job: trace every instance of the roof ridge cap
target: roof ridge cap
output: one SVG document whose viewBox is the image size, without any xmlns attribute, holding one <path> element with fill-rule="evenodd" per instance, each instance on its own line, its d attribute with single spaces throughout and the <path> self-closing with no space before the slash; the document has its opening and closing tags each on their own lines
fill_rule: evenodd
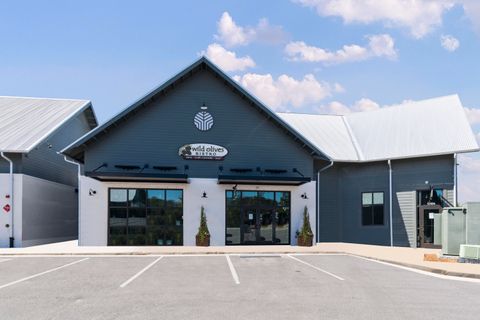
<svg viewBox="0 0 480 320">
<path fill-rule="evenodd" d="M 358 158 L 358 160 L 363 161 L 365 160 L 365 158 L 356 138 L 348 122 L 348 119 L 344 116 L 342 116 L 342 119 L 349 135 L 349 137 L 353 145 Z"/>
</svg>

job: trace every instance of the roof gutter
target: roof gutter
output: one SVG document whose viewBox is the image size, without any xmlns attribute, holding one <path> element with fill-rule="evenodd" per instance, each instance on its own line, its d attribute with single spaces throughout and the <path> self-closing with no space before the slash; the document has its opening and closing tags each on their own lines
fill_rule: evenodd
<svg viewBox="0 0 480 320">
<path fill-rule="evenodd" d="M 330 163 L 317 171 L 317 204 L 316 202 L 317 208 L 316 208 L 317 214 L 316 218 L 317 222 L 316 243 L 320 242 L 320 173 L 328 169 L 334 165 L 334 161 L 330 159 Z"/>
<path fill-rule="evenodd" d="M 390 235 L 390 246 L 393 247 L 393 192 L 392 173 L 392 164 L 391 160 L 388 160 L 389 174 L 389 207 Z"/>
<path fill-rule="evenodd" d="M 14 182 L 13 165 L 13 161 L 4 154 L 4 152 L 1 152 L 0 154 L 2 158 L 9 162 L 9 168 L 10 188 L 9 196 L 10 198 L 11 216 L 10 233 L 10 248 L 14 248 Z"/>
</svg>

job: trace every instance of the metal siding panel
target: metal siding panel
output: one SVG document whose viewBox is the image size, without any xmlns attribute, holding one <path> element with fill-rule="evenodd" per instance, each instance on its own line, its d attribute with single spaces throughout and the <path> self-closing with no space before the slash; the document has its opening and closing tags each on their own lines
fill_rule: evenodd
<svg viewBox="0 0 480 320">
<path fill-rule="evenodd" d="M 219 173 L 219 166 L 223 166 L 227 172 L 231 167 L 251 168 L 255 170 L 255 167 L 287 169 L 289 175 L 295 174 L 291 169 L 296 168 L 307 177 L 313 177 L 313 158 L 292 137 L 287 135 L 283 129 L 258 111 L 258 109 L 227 87 L 209 71 L 203 70 L 180 84 L 171 92 L 148 103 L 129 118 L 115 127 L 86 148 L 85 157 L 85 171 L 91 171 L 105 162 L 109 164 L 108 171 L 115 171 L 114 164 L 144 165 L 155 166 L 176 166 L 181 173 L 185 164 L 189 166 L 188 173 L 190 177 L 207 178 L 217 177 Z M 183 160 L 178 154 L 179 147 L 186 144 L 199 142 L 215 144 L 226 147 L 230 154 L 222 161 Z M 213 127 L 207 131 L 200 131 L 194 126 L 193 119 L 204 102 L 208 108 L 208 112 L 214 117 Z"/>
<path fill-rule="evenodd" d="M 394 217 L 394 229 L 393 227 L 394 243 L 395 246 L 405 246 L 416 247 L 416 191 L 403 191 L 401 192 L 395 192 Z"/>
</svg>

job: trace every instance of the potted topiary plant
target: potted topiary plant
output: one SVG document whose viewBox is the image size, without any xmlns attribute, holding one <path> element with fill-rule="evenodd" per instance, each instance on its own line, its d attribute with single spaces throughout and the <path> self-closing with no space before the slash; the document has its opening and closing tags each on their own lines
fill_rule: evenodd
<svg viewBox="0 0 480 320">
<path fill-rule="evenodd" d="M 313 233 L 310 224 L 308 210 L 306 206 L 305 207 L 303 217 L 303 224 L 300 230 L 296 232 L 297 240 L 297 244 L 300 246 L 312 246 L 313 242 Z"/>
<path fill-rule="evenodd" d="M 210 235 L 207 224 L 207 220 L 205 215 L 205 211 L 202 205 L 201 210 L 200 225 L 198 231 L 196 235 L 196 245 L 199 246 L 209 246 L 210 244 Z"/>
</svg>

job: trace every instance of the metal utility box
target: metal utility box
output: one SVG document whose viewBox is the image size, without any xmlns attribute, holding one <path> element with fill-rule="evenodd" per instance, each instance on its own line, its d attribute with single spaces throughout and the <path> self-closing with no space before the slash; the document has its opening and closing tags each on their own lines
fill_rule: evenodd
<svg viewBox="0 0 480 320">
<path fill-rule="evenodd" d="M 468 202 L 463 206 L 467 209 L 466 222 L 466 244 L 475 245 L 480 245 L 480 202 Z"/>
<path fill-rule="evenodd" d="M 442 215 L 442 253 L 445 255 L 459 255 L 460 249 L 460 244 L 465 244 L 466 240 L 466 209 L 462 207 L 454 207 L 450 208 L 444 208 Z"/>
<path fill-rule="evenodd" d="M 435 213 L 434 216 L 434 245 L 437 246 L 441 246 L 442 244 L 442 213 Z"/>
</svg>

